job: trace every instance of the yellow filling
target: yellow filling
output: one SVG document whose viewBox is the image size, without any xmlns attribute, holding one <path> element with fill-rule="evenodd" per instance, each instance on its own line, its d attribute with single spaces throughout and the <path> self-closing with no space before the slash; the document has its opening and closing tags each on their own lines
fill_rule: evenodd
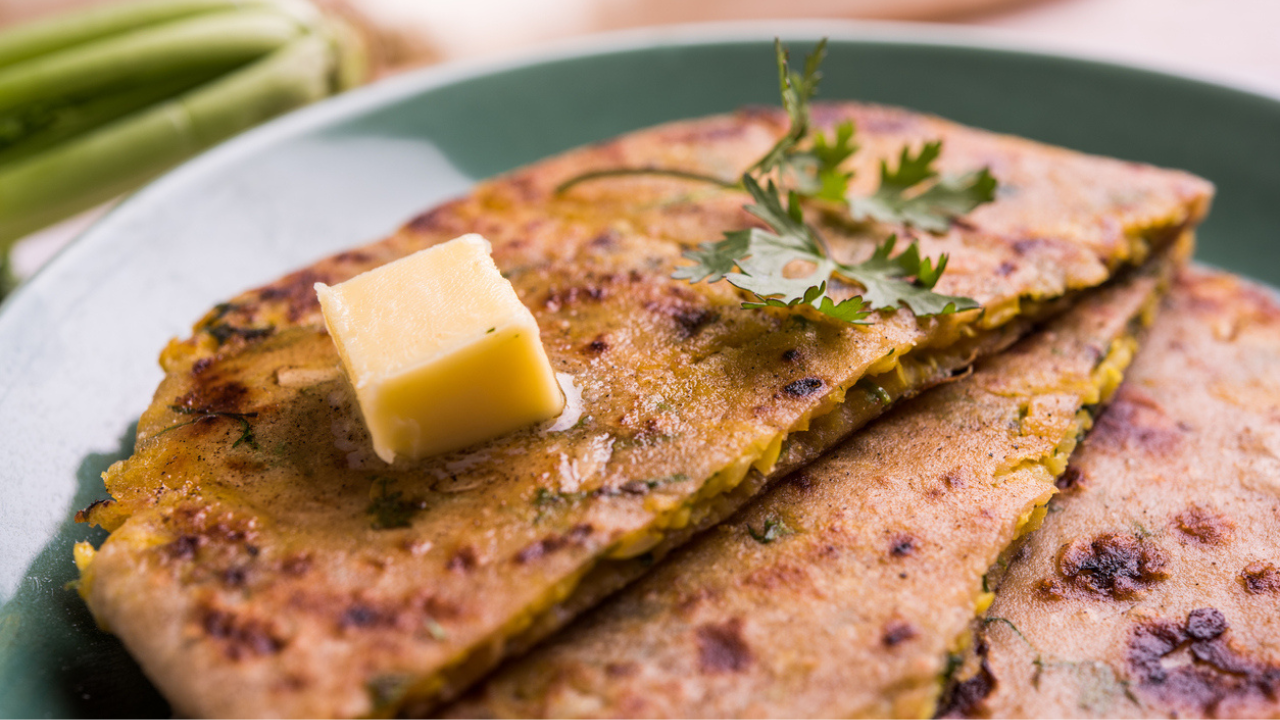
<svg viewBox="0 0 1280 720">
<path fill-rule="evenodd" d="M 1122 381 L 1124 371 L 1132 361 L 1138 349 L 1138 342 L 1133 336 L 1127 335 L 1113 341 L 1106 357 L 1093 371 L 1090 386 L 1091 392 L 1083 399 L 1086 406 L 1109 400 Z"/>
<path fill-rule="evenodd" d="M 83 572 L 92 562 L 96 554 L 96 549 L 88 542 L 82 541 L 75 544 L 73 550 L 73 558 L 78 571 Z"/>
<path fill-rule="evenodd" d="M 1004 324 L 1020 314 L 1021 299 L 1016 296 L 1007 300 L 991 304 L 984 308 L 982 317 L 979 321 L 979 326 L 983 328 L 993 328 Z"/>
<path fill-rule="evenodd" d="M 502 649 L 507 639 L 517 636 L 531 626 L 542 613 L 533 609 L 553 607 L 567 599 L 589 569 L 585 567 L 551 586 L 528 610 L 510 619 L 484 641 L 471 648 L 465 648 L 454 656 L 440 671 L 406 687 L 398 698 L 392 697 L 383 705 L 373 708 L 370 717 L 392 717 L 406 704 L 416 699 L 427 699 L 438 697 L 452 679 L 476 677 L 503 656 Z"/>
<path fill-rule="evenodd" d="M 1080 409 L 1053 449 L 1039 458 L 1024 461 L 1007 470 L 997 470 L 997 477 L 1018 470 L 1032 470 L 1042 474 L 1048 490 L 1015 522 L 1014 537 L 1002 552 L 993 567 L 1001 566 L 1019 545 L 1019 540 L 1040 527 L 1048 511 L 1047 503 L 1057 491 L 1052 483 L 1065 472 L 1072 454 L 1080 439 L 1092 427 L 1093 417 L 1086 409 Z M 1137 339 L 1129 333 L 1113 340 L 1107 354 L 1091 373 L 1088 386 L 1081 395 L 1081 405 L 1091 405 L 1110 399 L 1123 379 L 1123 373 L 1131 362 L 1138 347 Z M 979 618 L 989 609 L 995 598 L 995 593 L 988 589 L 981 589 L 974 595 L 974 615 Z M 965 629 L 949 644 L 949 654 L 956 654 L 968 647 L 971 633 Z M 948 678 L 940 675 L 937 680 L 937 697 L 941 696 Z M 1154 315 L 1144 309 L 1141 318 L 1147 325 Z M 932 715 L 935 709 L 931 707 L 928 714 Z"/>
<path fill-rule="evenodd" d="M 831 412 L 844 401 L 847 387 L 837 387 L 824 398 L 822 402 L 802 415 L 789 429 L 752 445 L 730 465 L 714 474 L 690 497 L 682 499 L 655 494 L 646 498 L 646 509 L 659 512 L 650 526 L 625 535 L 605 556 L 609 559 L 626 559 L 644 554 L 662 542 L 665 530 L 677 530 L 702 519 L 712 506 L 711 500 L 736 488 L 753 468 L 765 476 L 770 473 L 781 452 L 784 441 L 792 433 L 808 429 L 811 420 Z"/>
<path fill-rule="evenodd" d="M 852 384 L 875 394 L 857 408 L 853 426 L 859 427 L 884 410 L 888 405 L 955 366 L 956 358 L 969 356 L 968 341 L 977 341 L 1017 316 L 1037 317 L 1052 309 L 1052 303 L 1014 298 L 997 306 L 1013 308 L 1013 312 L 1000 311 L 996 319 L 979 310 L 931 318 L 927 322 L 934 323 L 928 338 L 906 353 L 891 352 L 867 366 L 862 378 Z M 753 468 L 766 477 L 770 474 L 791 434 L 808 430 L 814 420 L 829 414 L 845 403 L 851 385 L 836 387 L 820 404 L 798 418 L 788 429 L 750 447 L 732 464 L 716 473 L 693 495 L 681 501 L 656 495 L 646 499 L 646 509 L 660 513 L 649 527 L 637 530 L 623 537 L 606 555 L 606 559 L 619 560 L 637 557 L 658 547 L 664 540 L 665 532 L 700 523 L 718 512 L 715 500 L 739 486 Z"/>
<path fill-rule="evenodd" d="M 693 495 L 683 499 L 655 493 L 645 498 L 646 509 L 657 514 L 650 526 L 625 535 L 605 554 L 605 561 L 633 559 L 660 546 L 670 532 L 726 514 L 718 502 L 741 483 L 753 469 L 765 476 L 772 472 L 790 434 L 808 430 L 815 419 L 829 414 L 846 403 L 850 386 L 834 388 L 822 402 L 797 419 L 790 428 L 752 446 L 730 465 L 717 472 Z M 851 425 L 859 428 L 899 398 L 944 373 L 949 374 L 958 361 L 971 355 L 969 348 L 954 346 L 962 340 L 984 338 L 984 333 L 973 328 L 978 311 L 939 318 L 949 326 L 935 329 L 954 342 L 935 351 L 924 350 L 938 343 L 937 334 L 905 355 L 893 352 L 869 365 L 865 374 L 854 385 L 869 388 L 867 398 L 859 397 Z M 589 567 L 560 580 L 550 590 L 478 646 L 485 649 L 474 653 L 463 652 L 441 670 L 412 687 L 404 699 L 419 698 L 428 702 L 445 690 L 451 681 L 476 677 L 488 667 L 489 655 L 547 617 L 557 606 L 572 595 Z M 1052 304 L 1034 301 L 1019 305 L 1025 315 L 1033 316 L 1050 311 Z M 398 706 L 395 702 L 378 712 L 394 712 Z"/>
</svg>

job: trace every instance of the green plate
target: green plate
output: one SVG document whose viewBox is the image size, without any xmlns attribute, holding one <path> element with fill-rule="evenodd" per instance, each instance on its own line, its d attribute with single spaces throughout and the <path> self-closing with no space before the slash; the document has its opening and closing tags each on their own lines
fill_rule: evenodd
<svg viewBox="0 0 1280 720">
<path fill-rule="evenodd" d="M 375 239 L 426 207 L 465 191 L 473 181 L 567 149 L 662 121 L 728 111 L 749 103 L 777 103 L 771 37 L 779 31 L 798 54 L 822 34 L 833 37 L 821 96 L 899 104 L 976 125 L 1092 152 L 1188 169 L 1217 182 L 1219 199 L 1200 236 L 1202 260 L 1280 284 L 1280 100 L 1261 94 L 1131 67 L 995 47 L 958 33 L 834 24 L 700 27 L 609 36 L 499 64 L 444 66 L 388 81 L 300 112 L 240 137 L 173 172 L 124 203 L 0 306 L 0 649 L 0 716 L 165 716 L 169 709 L 116 640 L 98 630 L 73 590 L 72 544 L 104 537 L 72 521 L 76 510 L 105 495 L 99 473 L 131 450 L 134 423 L 161 377 L 155 358 L 169 337 L 186 335 L 190 324 L 214 303 L 333 252 Z"/>
</svg>

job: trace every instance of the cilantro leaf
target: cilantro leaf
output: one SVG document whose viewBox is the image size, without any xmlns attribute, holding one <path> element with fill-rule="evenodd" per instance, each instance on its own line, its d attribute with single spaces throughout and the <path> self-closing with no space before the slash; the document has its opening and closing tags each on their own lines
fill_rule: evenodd
<svg viewBox="0 0 1280 720">
<path fill-rule="evenodd" d="M 945 253 L 935 262 L 921 257 L 916 243 L 894 257 L 895 237 L 889 237 L 865 262 L 850 266 L 835 261 L 821 236 L 804 222 L 800 201 L 810 199 L 842 204 L 856 220 L 873 219 L 912 225 L 935 232 L 946 231 L 953 219 L 994 198 L 996 181 L 986 169 L 960 177 L 940 177 L 932 165 L 941 152 L 941 142 L 928 143 L 914 156 L 904 147 L 896 171 L 881 163 L 879 189 L 870 197 L 848 199 L 848 185 L 854 173 L 841 171 L 840 166 L 858 151 L 853 122 L 840 123 L 830 136 L 812 130 L 810 102 L 817 93 L 828 41 L 819 41 L 799 73 L 790 67 L 788 51 L 775 38 L 775 57 L 782 103 L 790 123 L 788 131 L 733 184 L 716 177 L 674 169 L 652 168 L 615 168 L 584 173 L 560 184 L 559 193 L 584 180 L 621 175 L 664 175 L 711 182 L 727 189 L 745 189 L 755 202 L 745 208 L 769 227 L 726 232 L 723 241 L 704 243 L 683 254 L 693 263 L 676 269 L 673 277 L 691 282 L 724 280 L 756 296 L 742 306 L 749 308 L 810 306 L 818 312 L 850 323 L 865 324 L 873 311 L 906 307 L 919 317 L 948 313 L 979 307 L 974 300 L 931 292 L 948 263 Z M 837 301 L 831 294 L 837 287 L 861 286 L 862 294 Z M 805 263 L 810 270 L 802 277 L 788 276 Z M 791 187 L 784 205 L 778 185 Z"/>
<path fill-rule="evenodd" d="M 873 219 L 884 222 L 908 224 L 933 232 L 946 232 L 953 220 L 994 199 L 997 182 L 987 168 L 960 176 L 940 177 L 932 165 L 941 153 L 941 141 L 934 141 L 924 145 L 913 158 L 909 147 L 902 148 L 897 170 L 891 171 L 884 160 L 880 166 L 880 184 L 873 196 L 850 199 L 851 214 L 858 220 Z"/>
<path fill-rule="evenodd" d="M 373 517 L 369 526 L 375 530 L 384 530 L 409 527 L 413 518 L 427 506 L 426 502 L 418 499 L 406 498 L 402 491 L 389 491 L 389 486 L 394 480 L 387 478 L 376 478 L 371 489 L 371 498 L 365 513 Z"/>
<path fill-rule="evenodd" d="M 752 539 L 761 544 L 770 544 L 784 536 L 794 534 L 795 530 L 786 525 L 784 521 L 771 517 L 765 519 L 762 529 L 758 531 L 750 525 L 745 526 L 749 535 Z"/>
<path fill-rule="evenodd" d="M 694 263 L 677 269 L 674 277 L 695 282 L 724 280 L 755 295 L 758 300 L 743 303 L 744 308 L 810 306 L 822 314 L 855 324 L 866 324 L 865 318 L 876 310 L 906 307 L 919 316 L 942 314 L 979 307 L 972 299 L 937 294 L 931 291 L 946 266 L 947 256 L 942 254 L 936 264 L 920 256 L 916 243 L 894 257 L 895 237 L 888 238 L 867 261 L 849 266 L 833 259 L 822 237 L 804 222 L 798 194 L 792 191 L 785 206 L 773 180 L 764 189 L 751 175 L 743 175 L 743 184 L 756 202 L 746 209 L 767 224 L 772 230 L 754 228 L 726 233 L 724 241 L 703 244 L 684 255 Z M 837 301 L 828 293 L 834 284 L 859 285 L 865 290 L 861 295 Z M 786 269 L 798 261 L 813 268 L 801 277 L 787 276 Z"/>
<path fill-rule="evenodd" d="M 777 186 L 770 180 L 766 191 L 749 175 L 743 175 L 743 183 L 757 203 L 747 206 L 747 210 L 773 228 L 773 232 L 757 228 L 725 233 L 725 240 L 715 243 L 705 243 L 684 255 L 695 264 L 678 268 L 673 277 L 694 282 L 704 279 L 713 282 L 722 279 L 757 296 L 759 302 L 745 302 L 742 307 L 790 307 L 806 304 L 825 314 L 853 323 L 861 323 L 870 313 L 860 296 L 837 302 L 827 295 L 828 283 L 838 265 L 822 251 L 820 237 L 804 223 L 798 196 L 793 192 L 789 194 L 788 205 L 784 207 Z M 808 261 L 815 266 L 809 275 L 797 278 L 784 276 L 784 269 L 795 260 Z"/>
<path fill-rule="evenodd" d="M 948 261 L 947 254 L 941 254 L 935 267 L 930 259 L 920 256 L 917 244 L 913 243 L 898 256 L 890 256 L 898 238 L 894 234 L 877 248 L 870 259 L 853 267 L 841 266 L 843 272 L 859 282 L 865 289 L 864 298 L 871 307 L 894 307 L 900 304 L 909 308 L 917 316 L 936 315 L 977 308 L 979 304 L 970 298 L 944 295 L 932 292 Z M 903 277 L 915 277 L 915 282 L 906 282 Z"/>
<path fill-rule="evenodd" d="M 856 296 L 837 303 L 826 295 L 826 282 L 810 287 L 801 295 L 786 301 L 771 297 L 762 297 L 762 303 L 745 302 L 742 307 L 750 309 L 768 307 L 777 307 L 790 308 L 802 303 L 812 305 L 821 313 L 852 324 L 870 324 L 864 321 L 872 312 L 870 304 L 863 301 L 862 297 Z"/>
<path fill-rule="evenodd" d="M 778 140 L 772 148 L 746 172 L 767 173 L 785 164 L 788 157 L 808 135 L 810 124 L 809 101 L 816 93 L 821 74 L 817 70 L 825 56 L 827 39 L 821 40 L 806 60 L 804 72 L 799 74 L 789 68 L 789 52 L 782 46 L 779 39 L 775 38 L 775 54 L 779 77 L 779 83 L 782 102 L 790 122 L 789 132 Z"/>
<path fill-rule="evenodd" d="M 684 251 L 683 256 L 693 261 L 692 265 L 678 267 L 672 276 L 676 279 L 686 279 L 693 283 L 705 280 L 709 283 L 718 282 L 735 269 L 740 258 L 750 254 L 752 245 L 752 233 L 758 230 L 745 230 L 726 233 L 723 241 L 701 243 L 695 249 Z"/>
<path fill-rule="evenodd" d="M 852 122 L 840 123 L 829 142 L 822 132 L 815 133 L 809 149 L 801 149 L 801 145 L 808 139 L 811 130 L 810 101 L 816 94 L 821 75 L 818 69 L 826 54 L 826 39 L 821 40 L 806 60 L 803 72 L 798 73 L 790 69 L 788 51 L 775 38 L 775 52 L 782 101 L 790 123 L 788 133 L 778 140 L 767 153 L 748 169 L 746 173 L 761 176 L 776 171 L 780 180 L 789 180 L 802 196 L 839 201 L 844 201 L 851 173 L 840 173 L 839 166 L 857 151 L 858 146 L 852 142 L 854 127 Z"/>
<path fill-rule="evenodd" d="M 801 192 L 816 198 L 837 201 L 845 201 L 852 172 L 840 172 L 839 166 L 860 148 L 852 140 L 854 133 L 854 124 L 848 121 L 837 126 L 832 145 L 827 143 L 826 136 L 822 133 L 815 134 L 812 148 L 808 153 L 818 160 L 815 176 L 817 180 L 816 186 L 809 190 L 802 187 Z"/>
</svg>

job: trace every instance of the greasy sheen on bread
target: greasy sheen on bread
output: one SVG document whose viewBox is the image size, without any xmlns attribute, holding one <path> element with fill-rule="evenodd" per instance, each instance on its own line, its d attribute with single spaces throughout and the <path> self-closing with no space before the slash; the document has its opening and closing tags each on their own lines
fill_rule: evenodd
<svg viewBox="0 0 1280 720">
<path fill-rule="evenodd" d="M 987 615 L 978 624 L 973 650 L 952 691 L 948 714 L 984 717 L 1275 717 L 1280 714 L 1280 373 L 1280 301 L 1270 291 L 1224 273 L 1191 268 L 1177 280 L 1124 385 L 1072 462 L 1046 521 L 1010 566 Z"/>
<path fill-rule="evenodd" d="M 457 694 L 507 655 L 544 636 L 628 581 L 696 530 L 721 520 L 779 475 L 808 461 L 899 399 L 948 378 L 980 355 L 1006 347 L 1036 321 L 1190 231 L 1207 210 L 1212 187 L 1185 173 L 1074 153 L 893 108 L 838 103 L 813 110 L 819 126 L 852 119 L 860 127 L 854 192 L 869 193 L 881 159 L 896 155 L 903 144 L 943 139 L 942 171 L 958 173 L 989 165 L 1003 192 L 942 235 L 919 235 L 921 253 L 952 258 L 936 291 L 975 298 L 982 309 L 918 320 L 905 310 L 881 312 L 863 327 L 798 312 L 743 309 L 741 293 L 725 283 L 691 285 L 671 278 L 685 249 L 753 223 L 744 193 L 672 178 L 635 177 L 594 180 L 557 195 L 555 187 L 582 171 L 655 165 L 735 178 L 787 130 L 784 113 L 762 109 L 665 125 L 560 155 L 480 185 L 469 195 L 425 213 L 382 242 L 335 256 L 219 305 L 161 355 L 166 376 L 139 424 L 135 454 L 105 475 L 112 500 L 89 509 L 84 517 L 112 532 L 95 555 L 83 551 L 82 593 L 98 619 L 120 637 L 180 713 L 195 715 L 355 715 L 418 711 Z M 535 316 L 554 370 L 572 376 L 573 415 L 445 456 L 386 465 L 374 455 L 311 290 L 471 231 L 492 240 L 494 260 Z M 915 236 L 909 228 L 866 224 L 812 212 L 840 260 L 864 259 L 889 232 Z"/>
</svg>

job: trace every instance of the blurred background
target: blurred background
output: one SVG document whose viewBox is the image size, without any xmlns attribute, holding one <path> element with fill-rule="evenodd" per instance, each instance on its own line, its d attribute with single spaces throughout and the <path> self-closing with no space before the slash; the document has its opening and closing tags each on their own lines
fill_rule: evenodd
<svg viewBox="0 0 1280 720">
<path fill-rule="evenodd" d="M 341 28 L 324 32 L 342 39 L 348 49 L 329 61 L 331 75 L 353 56 L 360 60 L 350 76 L 314 93 L 273 104 L 242 124 L 249 124 L 355 84 L 435 63 L 498 56 L 597 32 L 681 23 L 790 18 L 830 18 L 933 23 L 978 30 L 988 36 L 1046 50 L 1080 53 L 1224 81 L 1280 96 L 1280 0 L 465 0 L 313 0 L 323 15 L 338 19 Z M 8 240 L 0 236 L 0 254 L 11 244 L 8 272 L 19 279 L 27 277 L 111 206 L 101 201 L 120 191 L 107 189 L 89 192 L 74 204 L 59 203 L 55 213 L 14 224 Z M 0 32 L 32 23 L 108 9 L 119 0 L 0 0 Z M 0 157 L 0 226 L 6 209 L 4 160 Z M 192 0 L 142 0 L 152 6 L 190 4 Z M 244 128 L 228 124 L 207 145 Z M 158 159 L 153 174 L 180 157 Z"/>
</svg>

